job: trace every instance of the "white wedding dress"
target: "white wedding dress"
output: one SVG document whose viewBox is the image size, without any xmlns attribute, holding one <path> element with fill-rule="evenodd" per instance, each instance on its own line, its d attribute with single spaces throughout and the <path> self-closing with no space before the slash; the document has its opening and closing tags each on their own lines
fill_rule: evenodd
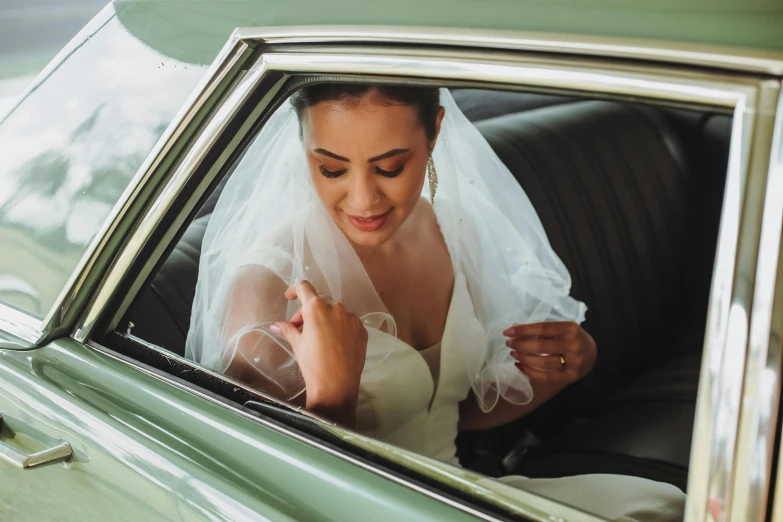
<svg viewBox="0 0 783 522">
<path fill-rule="evenodd" d="M 467 375 L 460 345 L 483 342 L 485 335 L 481 324 L 477 319 L 464 274 L 457 270 L 443 337 L 438 345 L 419 351 L 395 337 L 375 330 L 369 330 L 369 344 L 384 343 L 383 349 L 371 351 L 377 353 L 388 353 L 382 364 L 369 364 L 362 375 L 355 429 L 364 434 L 426 456 L 458 466 L 459 462 L 456 455 L 456 441 L 460 402 L 468 396 L 471 386 Z M 542 495 L 611 520 L 634 521 L 678 521 L 683 519 L 685 495 L 673 485 L 627 476 L 598 474 L 555 479 L 530 479 L 519 476 L 511 476 L 500 479 L 504 483 Z"/>
</svg>

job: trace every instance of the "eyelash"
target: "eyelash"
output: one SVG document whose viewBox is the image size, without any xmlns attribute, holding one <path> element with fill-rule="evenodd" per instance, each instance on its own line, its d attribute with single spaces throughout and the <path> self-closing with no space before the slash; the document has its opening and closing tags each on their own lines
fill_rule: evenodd
<svg viewBox="0 0 783 522">
<path fill-rule="evenodd" d="M 394 178 L 398 176 L 404 169 L 404 164 L 393 171 L 386 171 L 378 167 L 375 168 L 375 172 L 380 175 L 387 178 Z"/>
<path fill-rule="evenodd" d="M 343 169 L 336 171 L 330 171 L 326 169 L 323 165 L 319 165 L 319 170 L 323 176 L 329 179 L 333 179 L 338 177 L 344 174 L 348 170 Z"/>
<path fill-rule="evenodd" d="M 326 169 L 323 165 L 319 165 L 319 170 L 321 174 L 325 177 L 329 179 L 333 179 L 341 176 L 347 172 L 347 169 L 343 169 L 336 171 L 330 171 Z M 375 172 L 380 175 L 387 178 L 394 178 L 398 176 L 404 169 L 404 165 L 393 171 L 386 171 L 378 167 L 375 168 Z"/>
</svg>

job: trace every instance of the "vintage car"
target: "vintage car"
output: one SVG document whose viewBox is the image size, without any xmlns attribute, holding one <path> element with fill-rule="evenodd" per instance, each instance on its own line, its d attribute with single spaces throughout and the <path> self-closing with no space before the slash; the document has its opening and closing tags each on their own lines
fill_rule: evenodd
<svg viewBox="0 0 783 522">
<path fill-rule="evenodd" d="M 783 331 L 783 97 L 783 7 L 778 0 L 640 3 L 628 0 L 323 2 L 316 0 L 115 0 L 85 27 L 34 81 L 0 123 L 0 521 L 110 520 L 594 520 L 591 515 L 551 499 L 516 491 L 490 478 L 512 473 L 538 478 L 614 472 L 668 482 L 687 491 L 686 521 L 783 521 L 783 467 L 780 460 L 781 335 Z M 599 357 L 593 372 L 524 419 L 493 431 L 460 434 L 460 469 L 352 432 L 184 358 L 203 233 L 221 188 L 274 107 L 300 85 L 324 80 L 444 85 L 523 186 L 573 279 L 573 294 L 591 307 L 584 327 L 597 341 Z"/>
</svg>

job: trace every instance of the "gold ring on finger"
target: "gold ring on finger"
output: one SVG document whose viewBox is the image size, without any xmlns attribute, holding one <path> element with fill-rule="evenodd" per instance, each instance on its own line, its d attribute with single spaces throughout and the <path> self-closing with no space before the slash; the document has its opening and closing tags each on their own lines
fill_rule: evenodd
<svg viewBox="0 0 783 522">
<path fill-rule="evenodd" d="M 560 360 L 560 371 L 564 371 L 566 366 L 566 362 L 565 358 L 561 355 L 559 356 Z"/>
</svg>

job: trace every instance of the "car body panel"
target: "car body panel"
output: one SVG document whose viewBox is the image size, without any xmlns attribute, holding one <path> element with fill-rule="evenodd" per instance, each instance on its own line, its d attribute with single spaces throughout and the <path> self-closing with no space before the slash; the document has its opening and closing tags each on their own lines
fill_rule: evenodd
<svg viewBox="0 0 783 522">
<path fill-rule="evenodd" d="M 6 423 L 0 442 L 28 452 L 59 442 L 69 442 L 76 456 L 71 463 L 51 464 L 22 471 L 0 462 L 0 519 L 17 521 L 64 520 L 105 520 L 110 512 L 113 520 L 364 520 L 382 506 L 387 520 L 474 520 L 466 514 L 215 404 L 158 380 L 113 358 L 68 339 L 41 349 L 26 352 L 0 351 L 0 408 Z"/>
<path fill-rule="evenodd" d="M 9 110 L 19 95 L 35 77 L 57 54 L 68 41 L 97 13 L 107 4 L 107 0 L 7 0 L 0 4 L 0 119 Z"/>
</svg>

